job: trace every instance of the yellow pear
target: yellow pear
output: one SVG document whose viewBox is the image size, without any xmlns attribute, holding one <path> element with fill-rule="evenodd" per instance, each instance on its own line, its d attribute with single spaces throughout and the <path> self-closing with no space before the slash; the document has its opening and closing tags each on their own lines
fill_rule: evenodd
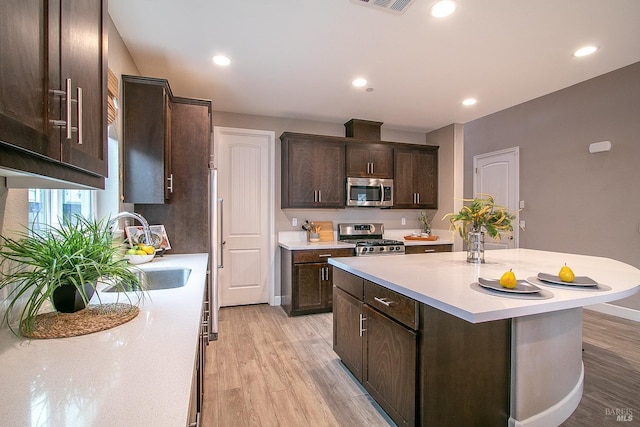
<svg viewBox="0 0 640 427">
<path fill-rule="evenodd" d="M 566 265 L 566 262 L 565 264 L 560 270 L 558 275 L 561 281 L 570 283 L 574 281 L 575 277 L 575 275 L 571 268 Z"/>
<path fill-rule="evenodd" d="M 510 270 L 504 273 L 501 277 L 499 281 L 500 285 L 506 288 L 511 289 L 515 288 L 517 284 L 517 280 L 515 275 L 512 271 L 511 268 Z"/>
</svg>

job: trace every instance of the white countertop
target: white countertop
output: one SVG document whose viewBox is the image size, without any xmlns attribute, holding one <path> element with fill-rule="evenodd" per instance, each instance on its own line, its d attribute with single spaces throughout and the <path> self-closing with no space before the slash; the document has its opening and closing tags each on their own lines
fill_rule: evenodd
<svg viewBox="0 0 640 427">
<path fill-rule="evenodd" d="M 206 281 L 207 254 L 168 255 L 138 266 L 142 268 L 187 267 L 192 270 L 188 282 L 184 287 L 149 292 L 140 304 L 140 313 L 133 320 L 111 329 L 83 336 L 57 339 L 31 340 L 17 338 L 5 328 L 0 333 L 0 424 L 10 426 L 66 427 L 137 426 L 171 427 L 185 426 L 187 422 L 193 371 L 197 353 L 203 297 Z M 114 301 L 118 293 L 100 293 L 103 302 Z"/>
<path fill-rule="evenodd" d="M 426 304 L 473 323 L 504 319 L 579 307 L 621 299 L 640 291 L 640 270 L 627 264 L 607 258 L 523 249 L 485 251 L 486 264 L 477 265 L 466 262 L 466 251 L 423 254 L 367 257 L 331 258 L 328 263 Z M 564 263 L 568 264 L 578 276 L 588 276 L 600 283 L 609 286 L 611 290 L 599 291 L 541 286 L 544 290 L 553 294 L 553 298 L 536 300 L 500 296 L 474 290 L 469 286 L 480 277 L 498 279 L 505 271 L 512 269 L 519 280 L 534 276 L 541 272 L 556 274 Z"/>
<path fill-rule="evenodd" d="M 296 231 L 294 232 L 279 232 L 279 246 L 286 249 L 291 250 L 326 249 L 353 248 L 355 245 L 338 241 L 337 238 L 332 241 L 314 242 L 306 242 L 306 232 L 302 231 Z M 405 240 L 403 236 L 411 235 L 412 232 L 416 232 L 419 230 L 385 230 L 384 239 L 392 239 L 404 241 L 405 246 L 420 245 L 430 245 L 453 244 L 453 236 L 451 232 L 446 230 L 434 230 L 432 234 L 439 237 L 438 240 L 433 241 L 419 240 Z"/>
</svg>

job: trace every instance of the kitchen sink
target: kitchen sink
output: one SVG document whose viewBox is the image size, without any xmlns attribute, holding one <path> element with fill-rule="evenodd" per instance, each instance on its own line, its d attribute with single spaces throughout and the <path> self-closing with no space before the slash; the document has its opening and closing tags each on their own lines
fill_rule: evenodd
<svg viewBox="0 0 640 427">
<path fill-rule="evenodd" d="M 146 291 L 169 289 L 177 288 L 186 285 L 192 269 L 184 268 L 159 268 L 157 269 L 134 270 L 134 274 L 138 277 L 142 286 L 131 286 L 127 287 L 126 291 L 131 291 L 148 290 Z M 101 292 L 124 292 L 120 287 L 110 286 Z"/>
</svg>

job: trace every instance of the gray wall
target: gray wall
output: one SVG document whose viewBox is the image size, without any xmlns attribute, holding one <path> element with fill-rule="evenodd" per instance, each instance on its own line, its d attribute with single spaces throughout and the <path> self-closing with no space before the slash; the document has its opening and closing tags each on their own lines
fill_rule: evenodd
<svg viewBox="0 0 640 427">
<path fill-rule="evenodd" d="M 638 188 L 640 179 L 640 62 L 465 124 L 464 129 L 464 192 L 466 197 L 472 197 L 472 167 L 474 155 L 516 146 L 520 146 L 520 199 L 525 201 L 526 207 L 520 212 L 521 220 L 526 220 L 526 230 L 520 232 L 520 247 L 602 256 L 619 260 L 640 268 L 640 200 Z M 611 152 L 588 154 L 589 143 L 610 140 L 613 146 Z M 640 295 L 618 302 L 618 304 L 640 310 Z"/>
</svg>

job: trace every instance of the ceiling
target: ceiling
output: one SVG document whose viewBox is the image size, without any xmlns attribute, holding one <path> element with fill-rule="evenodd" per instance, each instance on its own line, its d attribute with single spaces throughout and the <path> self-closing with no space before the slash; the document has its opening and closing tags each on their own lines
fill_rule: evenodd
<svg viewBox="0 0 640 427">
<path fill-rule="evenodd" d="M 381 9 L 356 4 L 351 0 L 109 0 L 109 13 L 142 75 L 168 79 L 175 95 L 213 100 L 214 110 L 250 114 L 343 123 L 352 118 L 384 122 L 386 128 L 415 131 L 430 131 L 452 123 L 463 123 L 640 61 L 640 0 L 458 0 L 454 15 L 439 20 L 430 16 L 428 11 L 436 0 L 415 0 L 400 16 Z M 596 44 L 600 49 L 591 56 L 579 58 L 572 57 L 573 51 L 586 44 Z M 230 66 L 214 66 L 211 57 L 222 52 L 233 60 Z M 357 77 L 365 77 L 369 83 L 363 88 L 354 88 L 350 82 Z M 467 97 L 477 98 L 478 103 L 467 108 L 460 103 Z"/>
</svg>

